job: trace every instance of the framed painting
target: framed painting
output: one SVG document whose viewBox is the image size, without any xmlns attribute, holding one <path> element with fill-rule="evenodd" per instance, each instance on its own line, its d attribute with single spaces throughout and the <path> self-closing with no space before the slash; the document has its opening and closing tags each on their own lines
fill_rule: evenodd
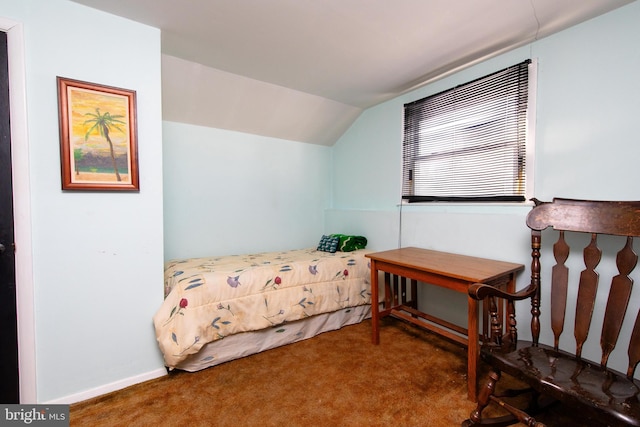
<svg viewBox="0 0 640 427">
<path fill-rule="evenodd" d="M 62 190 L 71 190 L 139 191 L 136 112 L 136 95 L 135 91 L 57 77 L 61 158 Z"/>
</svg>

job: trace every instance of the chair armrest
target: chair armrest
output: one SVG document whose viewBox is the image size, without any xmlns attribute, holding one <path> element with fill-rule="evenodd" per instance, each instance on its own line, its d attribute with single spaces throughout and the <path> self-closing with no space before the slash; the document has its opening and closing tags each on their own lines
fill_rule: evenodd
<svg viewBox="0 0 640 427">
<path fill-rule="evenodd" d="M 506 292 L 496 287 L 480 283 L 470 285 L 468 289 L 468 295 L 477 300 L 483 300 L 487 297 L 493 296 L 513 301 L 521 300 L 529 298 L 536 293 L 537 287 L 531 284 L 526 288 L 515 293 Z"/>
</svg>

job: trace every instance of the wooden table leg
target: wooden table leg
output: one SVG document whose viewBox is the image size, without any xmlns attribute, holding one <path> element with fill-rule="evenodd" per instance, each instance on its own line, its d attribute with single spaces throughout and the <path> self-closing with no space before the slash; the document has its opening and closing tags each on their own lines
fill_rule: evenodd
<svg viewBox="0 0 640 427">
<path fill-rule="evenodd" d="M 477 398 L 477 374 L 479 358 L 478 346 L 478 341 L 479 337 L 478 333 L 478 301 L 468 296 L 468 368 L 467 376 L 468 382 L 468 399 L 475 402 Z"/>
<path fill-rule="evenodd" d="M 417 283 L 417 280 L 413 279 L 411 279 L 411 300 L 412 302 L 411 307 L 417 310 L 418 306 Z"/>
<path fill-rule="evenodd" d="M 384 301 L 383 308 L 387 309 L 388 308 L 392 307 L 393 305 L 392 298 L 393 300 L 393 295 L 391 287 L 391 274 L 387 272 L 383 272 L 384 280 Z"/>
<path fill-rule="evenodd" d="M 379 320 L 378 285 L 378 272 L 375 260 L 371 260 L 370 264 L 371 266 L 371 308 L 372 330 L 372 343 L 375 345 L 379 344 Z"/>
</svg>

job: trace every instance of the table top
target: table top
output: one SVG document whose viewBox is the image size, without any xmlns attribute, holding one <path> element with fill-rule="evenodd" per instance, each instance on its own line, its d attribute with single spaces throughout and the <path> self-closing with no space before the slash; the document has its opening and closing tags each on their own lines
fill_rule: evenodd
<svg viewBox="0 0 640 427">
<path fill-rule="evenodd" d="M 462 255 L 413 247 L 406 247 L 397 249 L 366 254 L 365 256 L 377 262 L 384 262 L 416 270 L 450 277 L 471 282 L 487 282 L 524 269 L 524 265 L 520 264 Z"/>
</svg>

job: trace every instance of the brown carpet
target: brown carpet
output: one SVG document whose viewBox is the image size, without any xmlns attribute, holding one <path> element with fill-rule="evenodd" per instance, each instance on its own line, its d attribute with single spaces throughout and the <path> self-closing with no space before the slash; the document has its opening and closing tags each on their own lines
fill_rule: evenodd
<svg viewBox="0 0 640 427">
<path fill-rule="evenodd" d="M 73 405 L 70 411 L 70 425 L 75 426 L 389 426 L 459 426 L 476 405 L 466 399 L 466 350 L 459 345 L 396 320 L 383 319 L 381 326 L 381 344 L 375 347 L 370 341 L 370 320 L 313 338 L 193 373 L 179 372 Z M 480 377 L 484 381 L 484 371 Z"/>
</svg>

